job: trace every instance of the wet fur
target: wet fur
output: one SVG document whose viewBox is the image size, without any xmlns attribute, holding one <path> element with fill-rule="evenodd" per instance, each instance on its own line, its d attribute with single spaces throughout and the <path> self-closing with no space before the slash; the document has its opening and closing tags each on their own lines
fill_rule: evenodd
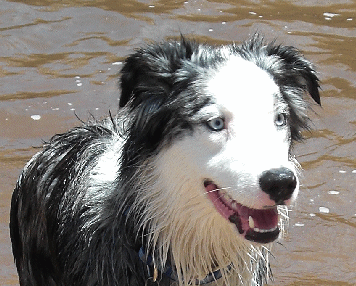
<svg viewBox="0 0 356 286">
<path fill-rule="evenodd" d="M 268 247 L 243 240 L 223 217 L 214 211 L 203 193 L 199 195 L 191 190 L 192 180 L 189 176 L 179 184 L 169 185 L 170 175 L 167 170 L 174 167 L 173 151 L 178 142 L 184 142 L 185 138 L 193 138 L 198 131 L 204 129 L 200 111 L 214 102 L 212 98 L 203 92 L 207 80 L 232 54 L 253 63 L 268 74 L 278 86 L 284 101 L 288 107 L 288 132 L 290 145 L 301 138 L 301 131 L 308 127 L 307 104 L 304 98 L 307 92 L 319 104 L 318 79 L 311 64 L 293 47 L 265 43 L 257 36 L 240 46 L 234 44 L 224 47 L 205 45 L 185 40 L 153 44 L 138 50 L 127 59 L 122 70 L 120 108 L 117 115 L 99 122 L 93 121 L 62 134 L 56 135 L 27 164 L 18 180 L 12 199 L 10 228 L 13 250 L 21 285 L 117 285 L 121 286 L 164 285 L 186 285 L 189 281 L 188 276 L 202 279 L 216 268 L 221 268 L 222 276 L 214 285 L 261 285 L 269 278 Z M 162 270 L 167 264 L 177 268 L 178 281 L 171 280 L 162 273 L 158 273 L 157 282 L 153 281 L 153 267 L 146 265 L 138 256 L 141 247 L 146 248 L 146 254 L 154 258 L 157 269 Z M 254 78 L 255 83 L 259 85 L 259 78 Z"/>
</svg>

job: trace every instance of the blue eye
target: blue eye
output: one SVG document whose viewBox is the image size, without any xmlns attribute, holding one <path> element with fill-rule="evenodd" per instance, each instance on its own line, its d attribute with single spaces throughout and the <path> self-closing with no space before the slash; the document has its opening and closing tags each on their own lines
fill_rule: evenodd
<svg viewBox="0 0 356 286">
<path fill-rule="evenodd" d="M 214 118 L 207 121 L 207 127 L 213 131 L 220 131 L 224 129 L 225 127 L 225 120 L 223 118 L 217 117 L 218 118 Z"/>
<path fill-rule="evenodd" d="M 278 127 L 282 127 L 286 125 L 287 123 L 287 114 L 283 113 L 280 113 L 276 115 L 275 120 L 275 125 Z"/>
</svg>

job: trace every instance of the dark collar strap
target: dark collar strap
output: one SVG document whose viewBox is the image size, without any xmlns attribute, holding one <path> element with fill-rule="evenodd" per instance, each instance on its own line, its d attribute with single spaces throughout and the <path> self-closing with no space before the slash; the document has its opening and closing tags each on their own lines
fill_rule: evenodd
<svg viewBox="0 0 356 286">
<path fill-rule="evenodd" d="M 196 279 L 194 285 L 202 285 L 210 283 L 221 278 L 222 274 L 220 269 L 208 274 L 204 279 L 200 280 Z M 146 255 L 143 247 L 141 247 L 138 254 L 142 262 L 144 262 L 148 267 L 149 265 L 152 269 L 153 268 L 155 267 L 151 255 Z M 166 265 L 164 269 L 160 271 L 169 278 L 174 281 L 175 281 L 179 280 L 176 273 L 170 265 Z M 148 275 L 153 276 L 150 272 L 151 272 L 150 270 Z M 227 267 L 231 269 L 231 266 Z"/>
</svg>

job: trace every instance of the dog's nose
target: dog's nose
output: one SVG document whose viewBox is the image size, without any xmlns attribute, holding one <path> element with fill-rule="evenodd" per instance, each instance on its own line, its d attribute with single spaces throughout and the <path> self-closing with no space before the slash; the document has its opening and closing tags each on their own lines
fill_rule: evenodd
<svg viewBox="0 0 356 286">
<path fill-rule="evenodd" d="M 297 185 L 297 180 L 296 176 L 293 171 L 284 167 L 280 167 L 282 168 L 271 169 L 263 172 L 260 177 L 259 182 L 261 188 L 265 193 L 269 194 L 271 200 L 274 200 L 278 204 L 284 204 L 285 201 L 291 198 L 294 191 Z"/>
</svg>

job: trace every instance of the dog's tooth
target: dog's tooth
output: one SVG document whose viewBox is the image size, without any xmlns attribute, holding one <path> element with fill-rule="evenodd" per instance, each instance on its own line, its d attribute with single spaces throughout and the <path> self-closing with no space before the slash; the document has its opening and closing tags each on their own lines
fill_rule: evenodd
<svg viewBox="0 0 356 286">
<path fill-rule="evenodd" d="M 238 206 L 236 201 L 232 201 L 231 206 L 234 210 L 238 210 L 237 209 Z"/>
<path fill-rule="evenodd" d="M 264 229 L 254 228 L 252 229 L 256 232 L 263 233 L 271 232 L 277 229 L 277 227 L 276 227 L 269 229 Z"/>
<path fill-rule="evenodd" d="M 250 215 L 248 220 L 249 224 L 249 227 L 252 229 L 254 229 L 255 224 L 253 219 Z"/>
</svg>

